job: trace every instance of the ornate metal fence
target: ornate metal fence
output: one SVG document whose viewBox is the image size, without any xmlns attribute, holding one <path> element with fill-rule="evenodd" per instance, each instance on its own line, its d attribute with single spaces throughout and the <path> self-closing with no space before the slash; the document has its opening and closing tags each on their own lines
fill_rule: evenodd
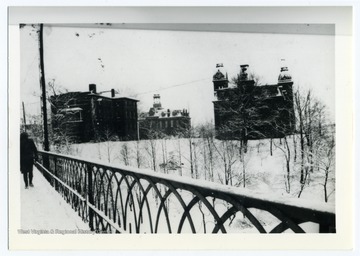
<svg viewBox="0 0 360 256">
<path fill-rule="evenodd" d="M 315 206 L 299 201 L 285 204 L 264 196 L 256 196 L 244 193 L 238 189 L 209 182 L 128 167 L 121 167 L 88 161 L 69 156 L 47 152 L 40 151 L 37 166 L 51 184 L 89 225 L 90 229 L 97 232 L 112 233 L 212 233 L 245 232 L 278 233 L 292 231 L 297 233 L 312 232 L 330 233 L 335 231 L 335 213 L 328 205 L 319 203 Z"/>
</svg>

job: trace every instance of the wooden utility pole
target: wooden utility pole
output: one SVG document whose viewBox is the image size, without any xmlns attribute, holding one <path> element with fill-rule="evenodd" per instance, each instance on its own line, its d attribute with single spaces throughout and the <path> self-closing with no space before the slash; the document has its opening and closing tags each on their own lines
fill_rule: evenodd
<svg viewBox="0 0 360 256">
<path fill-rule="evenodd" d="M 44 139 L 44 149 L 45 151 L 49 151 L 48 127 L 47 116 L 46 92 L 46 90 L 44 64 L 43 43 L 43 24 L 40 24 L 39 37 L 39 44 L 40 64 L 40 81 L 42 92 L 42 105 L 43 119 Z"/>
<path fill-rule="evenodd" d="M 25 111 L 24 102 L 22 102 L 23 112 L 23 117 L 24 129 L 25 133 L 27 131 L 26 128 L 26 118 Z"/>
</svg>

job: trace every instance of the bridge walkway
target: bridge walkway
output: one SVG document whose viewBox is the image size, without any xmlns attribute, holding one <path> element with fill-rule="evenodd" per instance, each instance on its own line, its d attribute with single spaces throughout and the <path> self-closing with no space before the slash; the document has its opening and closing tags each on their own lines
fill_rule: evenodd
<svg viewBox="0 0 360 256">
<path fill-rule="evenodd" d="M 33 181 L 34 187 L 25 188 L 23 180 L 21 178 L 21 193 L 20 191 L 21 199 L 21 228 L 24 230 L 40 230 L 52 232 L 68 232 L 75 231 L 73 232 L 89 231 L 89 227 L 88 224 L 83 222 L 81 218 L 51 185 L 47 181 L 39 170 L 34 165 L 34 176 Z"/>
</svg>

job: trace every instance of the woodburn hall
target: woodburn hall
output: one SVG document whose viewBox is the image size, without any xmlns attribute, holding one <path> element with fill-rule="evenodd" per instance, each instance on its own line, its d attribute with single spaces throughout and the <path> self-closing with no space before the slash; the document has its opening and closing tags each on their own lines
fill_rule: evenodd
<svg viewBox="0 0 360 256">
<path fill-rule="evenodd" d="M 214 106 L 215 125 L 216 135 L 218 139 L 254 140 L 268 138 L 281 138 L 287 135 L 293 134 L 295 129 L 295 120 L 293 94 L 293 83 L 287 67 L 281 67 L 278 77 L 278 83 L 270 85 L 257 85 L 254 79 L 248 73 L 248 65 L 241 65 L 239 74 L 233 86 L 229 86 L 228 74 L 224 72 L 222 64 L 217 64 L 218 69 L 213 78 L 213 86 L 215 98 L 213 102 Z"/>
</svg>

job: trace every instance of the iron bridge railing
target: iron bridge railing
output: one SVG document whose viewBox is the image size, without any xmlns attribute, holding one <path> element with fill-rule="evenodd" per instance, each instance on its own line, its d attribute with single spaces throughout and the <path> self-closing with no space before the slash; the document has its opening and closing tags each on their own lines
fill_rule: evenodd
<svg viewBox="0 0 360 256">
<path fill-rule="evenodd" d="M 205 181 L 139 169 L 94 162 L 60 154 L 39 151 L 39 160 L 36 165 L 50 183 L 72 207 L 84 221 L 89 223 L 89 229 L 101 233 L 214 233 L 245 232 L 276 233 L 292 231 L 296 233 L 312 232 L 329 233 L 335 232 L 335 213 L 332 207 L 325 203 L 318 203 L 314 206 L 307 202 L 299 200 L 284 203 L 264 195 L 257 196 L 236 188 Z"/>
</svg>

